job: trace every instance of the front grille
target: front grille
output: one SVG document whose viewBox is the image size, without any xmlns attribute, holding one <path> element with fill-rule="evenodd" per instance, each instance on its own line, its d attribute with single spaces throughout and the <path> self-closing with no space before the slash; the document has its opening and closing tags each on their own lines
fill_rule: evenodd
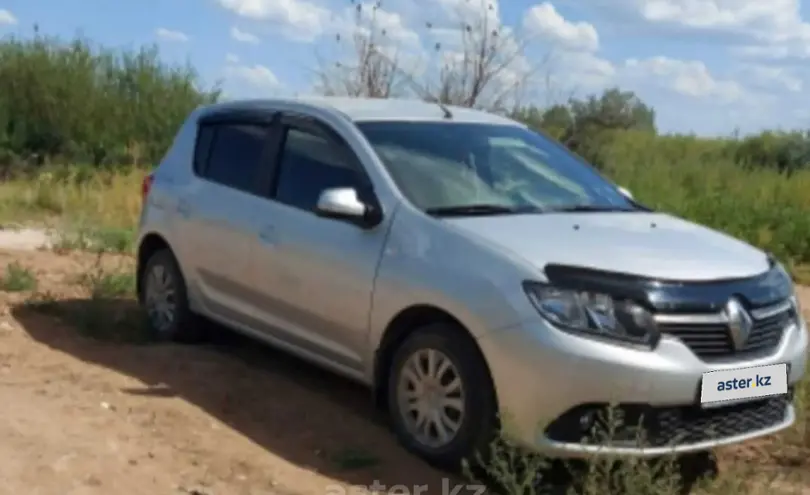
<svg viewBox="0 0 810 495">
<path fill-rule="evenodd" d="M 580 406 L 571 410 L 550 424 L 545 433 L 553 440 L 567 443 L 608 444 L 616 446 L 645 447 L 663 447 L 694 444 L 706 441 L 717 440 L 752 433 L 775 426 L 784 421 L 792 394 L 733 405 L 702 410 L 696 406 L 668 407 L 655 407 L 643 405 L 619 405 L 611 415 L 606 413 L 606 406 Z M 581 420 L 588 413 L 596 418 L 583 432 L 583 425 L 588 422 Z M 613 429 L 609 428 L 605 417 L 612 417 Z"/>
<path fill-rule="evenodd" d="M 784 332 L 793 320 L 794 314 L 791 309 L 755 322 L 745 347 L 736 351 L 733 346 L 728 326 L 724 324 L 677 324 L 669 323 L 659 325 L 661 332 L 677 337 L 693 351 L 697 356 L 706 361 L 716 360 L 731 356 L 738 358 L 744 358 L 773 351 L 778 345 Z"/>
</svg>

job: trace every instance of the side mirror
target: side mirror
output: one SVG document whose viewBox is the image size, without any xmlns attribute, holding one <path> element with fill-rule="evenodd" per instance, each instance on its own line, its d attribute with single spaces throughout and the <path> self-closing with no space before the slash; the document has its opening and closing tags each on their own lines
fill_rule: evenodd
<svg viewBox="0 0 810 495">
<path fill-rule="evenodd" d="M 334 188 L 322 191 L 318 199 L 316 207 L 316 214 L 322 217 L 337 219 L 348 220 L 361 226 L 368 227 L 375 225 L 379 223 L 378 216 L 374 214 L 374 210 L 359 199 L 357 192 L 354 188 Z"/>
<path fill-rule="evenodd" d="M 632 200 L 634 199 L 633 194 L 627 189 L 623 187 L 619 186 L 618 188 L 619 192 L 629 199 Z"/>
</svg>

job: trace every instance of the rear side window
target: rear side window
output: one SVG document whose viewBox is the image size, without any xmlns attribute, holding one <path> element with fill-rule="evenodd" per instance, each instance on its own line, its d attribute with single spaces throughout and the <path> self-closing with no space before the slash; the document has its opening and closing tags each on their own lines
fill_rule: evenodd
<svg viewBox="0 0 810 495">
<path fill-rule="evenodd" d="M 253 124 L 221 123 L 202 126 L 199 131 L 195 154 L 195 171 L 207 179 L 225 186 L 248 192 L 252 192 L 257 179 L 263 151 L 268 139 L 269 126 Z"/>
</svg>

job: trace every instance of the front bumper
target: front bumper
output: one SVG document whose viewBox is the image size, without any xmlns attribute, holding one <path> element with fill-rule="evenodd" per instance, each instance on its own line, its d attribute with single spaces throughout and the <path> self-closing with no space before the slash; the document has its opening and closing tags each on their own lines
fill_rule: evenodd
<svg viewBox="0 0 810 495">
<path fill-rule="evenodd" d="M 581 337 L 557 330 L 539 318 L 519 326 L 490 333 L 478 340 L 488 363 L 495 387 L 505 436 L 525 448 L 553 457 L 586 457 L 593 454 L 623 455 L 649 457 L 698 451 L 749 440 L 785 429 L 795 422 L 795 411 L 790 398 L 779 398 L 781 405 L 768 400 L 702 411 L 699 407 L 699 390 L 702 374 L 708 371 L 751 367 L 781 363 L 789 363 L 788 385 L 791 389 L 805 373 L 808 342 L 807 330 L 803 320 L 785 330 L 779 343 L 768 355 L 735 360 L 706 362 L 697 357 L 682 341 L 670 336 L 663 337 L 655 351 L 642 350 Z M 720 427 L 718 433 L 688 435 L 681 441 L 675 438 L 663 445 L 659 443 L 645 444 L 610 441 L 588 443 L 560 437 L 550 426 L 575 411 L 596 404 L 620 404 L 634 410 L 639 408 L 683 421 L 696 417 L 690 426 L 713 424 Z M 736 430 L 726 424 L 735 422 L 745 425 Z M 752 409 L 759 406 L 764 408 L 758 412 Z"/>
</svg>

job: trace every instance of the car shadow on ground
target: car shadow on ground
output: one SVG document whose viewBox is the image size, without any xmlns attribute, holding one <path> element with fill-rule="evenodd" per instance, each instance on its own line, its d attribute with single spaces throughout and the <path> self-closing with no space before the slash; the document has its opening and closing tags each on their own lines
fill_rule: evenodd
<svg viewBox="0 0 810 495">
<path fill-rule="evenodd" d="M 30 336 L 38 342 L 87 362 L 125 374 L 144 383 L 144 387 L 121 390 L 127 394 L 157 397 L 178 397 L 192 404 L 275 455 L 300 467 L 312 470 L 340 482 L 367 487 L 426 487 L 422 494 L 475 493 L 460 476 L 438 471 L 403 450 L 388 429 L 383 415 L 373 407 L 369 390 L 301 360 L 213 324 L 208 325 L 210 337 L 205 344 L 193 346 L 155 343 L 112 345 L 101 337 L 112 334 L 119 341 L 139 340 L 126 333 L 140 331 L 136 322 L 140 315 L 134 300 L 107 300 L 67 299 L 23 304 L 12 308 L 12 314 Z M 696 478 L 717 470 L 713 464 L 696 464 L 691 461 L 683 466 L 687 493 Z M 547 475 L 555 485 L 544 487 L 552 493 L 566 493 L 571 479 L 563 467 L 556 466 Z M 130 314 L 126 323 L 120 318 Z M 456 486 L 464 487 L 454 492 Z"/>
</svg>

